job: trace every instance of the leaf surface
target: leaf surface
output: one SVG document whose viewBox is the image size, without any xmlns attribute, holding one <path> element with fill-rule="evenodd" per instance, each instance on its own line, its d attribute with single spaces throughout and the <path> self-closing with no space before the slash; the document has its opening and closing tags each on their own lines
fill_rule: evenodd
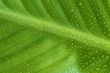
<svg viewBox="0 0 110 73">
<path fill-rule="evenodd" d="M 110 11 L 110 1 L 108 0 L 0 0 L 0 73 L 110 73 Z"/>
</svg>

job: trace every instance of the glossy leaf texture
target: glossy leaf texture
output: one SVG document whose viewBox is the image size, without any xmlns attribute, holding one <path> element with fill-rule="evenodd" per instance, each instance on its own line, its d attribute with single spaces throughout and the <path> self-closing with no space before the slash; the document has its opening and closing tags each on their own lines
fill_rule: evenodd
<svg viewBox="0 0 110 73">
<path fill-rule="evenodd" d="M 110 73 L 110 0 L 0 0 L 0 73 Z"/>
</svg>

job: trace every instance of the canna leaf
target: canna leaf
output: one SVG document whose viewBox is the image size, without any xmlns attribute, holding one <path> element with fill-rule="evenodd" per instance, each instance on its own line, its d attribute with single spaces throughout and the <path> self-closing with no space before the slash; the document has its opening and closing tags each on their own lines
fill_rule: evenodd
<svg viewBox="0 0 110 73">
<path fill-rule="evenodd" d="M 110 12 L 109 14 L 110 8 L 110 4 L 109 0 L 0 0 L 0 73 L 110 73 Z"/>
</svg>

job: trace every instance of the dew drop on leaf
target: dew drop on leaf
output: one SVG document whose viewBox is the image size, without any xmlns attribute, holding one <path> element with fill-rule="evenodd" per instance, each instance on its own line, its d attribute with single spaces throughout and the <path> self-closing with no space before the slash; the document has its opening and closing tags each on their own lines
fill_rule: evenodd
<svg viewBox="0 0 110 73">
<path fill-rule="evenodd" d="M 92 57 L 92 60 L 96 59 L 94 58 L 96 57 Z"/>
<path fill-rule="evenodd" d="M 96 67 L 96 70 L 100 70 L 99 66 L 97 69 Z"/>
<path fill-rule="evenodd" d="M 107 68 L 107 65 L 104 65 L 103 68 Z"/>
<path fill-rule="evenodd" d="M 46 0 L 49 2 L 50 2 L 50 0 Z"/>
<path fill-rule="evenodd" d="M 74 12 L 76 10 L 72 9 L 71 8 L 71 12 Z"/>
<path fill-rule="evenodd" d="M 106 56 L 105 59 L 109 59 L 109 56 Z"/>
<path fill-rule="evenodd" d="M 92 62 L 92 66 L 95 66 L 94 62 L 93 64 Z"/>
<path fill-rule="evenodd" d="M 10 58 L 6 57 L 6 61 L 7 60 Z"/>
<path fill-rule="evenodd" d="M 30 66 L 29 62 L 27 65 L 28 66 Z"/>
<path fill-rule="evenodd" d="M 81 1 L 79 4 L 79 6 L 82 6 L 83 5 Z"/>
</svg>

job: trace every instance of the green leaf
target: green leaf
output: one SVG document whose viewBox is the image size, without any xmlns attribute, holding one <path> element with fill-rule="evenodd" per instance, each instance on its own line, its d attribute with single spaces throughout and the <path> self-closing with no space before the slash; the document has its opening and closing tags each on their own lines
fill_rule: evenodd
<svg viewBox="0 0 110 73">
<path fill-rule="evenodd" d="M 108 0 L 0 0 L 0 73 L 110 73 L 110 1 Z"/>
</svg>

